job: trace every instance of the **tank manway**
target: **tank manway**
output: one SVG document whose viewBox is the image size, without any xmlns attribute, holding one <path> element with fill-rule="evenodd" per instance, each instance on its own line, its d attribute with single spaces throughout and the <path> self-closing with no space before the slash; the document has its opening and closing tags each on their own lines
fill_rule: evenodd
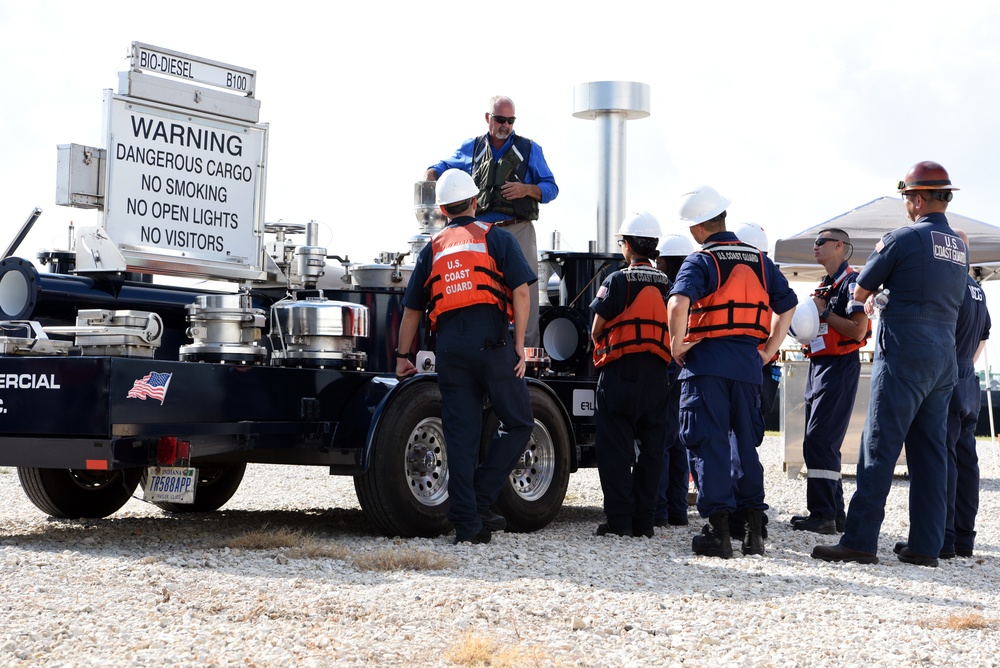
<svg viewBox="0 0 1000 668">
<path fill-rule="evenodd" d="M 597 176 L 597 251 L 601 253 L 613 252 L 616 248 L 614 236 L 625 214 L 626 129 L 624 124 L 627 120 L 644 118 L 650 115 L 650 85 L 641 83 L 620 81 L 602 81 L 575 85 L 573 113 L 575 117 L 597 121 L 598 135 Z"/>
</svg>

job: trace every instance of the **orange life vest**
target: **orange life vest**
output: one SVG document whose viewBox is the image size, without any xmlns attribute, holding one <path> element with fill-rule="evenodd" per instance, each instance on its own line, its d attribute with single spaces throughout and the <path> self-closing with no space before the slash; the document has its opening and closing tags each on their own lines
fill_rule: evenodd
<svg viewBox="0 0 1000 668">
<path fill-rule="evenodd" d="M 851 339 L 840 333 L 827 323 L 821 321 L 821 325 L 826 324 L 826 333 L 820 335 L 824 342 L 823 349 L 814 353 L 809 346 L 803 346 L 803 351 L 807 357 L 834 356 L 844 355 L 858 350 L 864 346 L 871 335 L 871 323 L 869 319 L 866 333 L 861 341 Z M 828 288 L 828 294 L 833 293 L 847 277 L 857 272 L 849 265 L 844 272 L 829 286 L 824 286 L 822 281 L 819 288 Z"/>
<path fill-rule="evenodd" d="M 716 242 L 706 245 L 701 251 L 712 258 L 716 266 L 718 277 L 718 289 L 693 304 L 689 311 L 687 341 L 695 341 L 699 339 L 744 335 L 766 340 L 770 334 L 771 314 L 763 253 L 756 248 L 737 242 Z"/>
<path fill-rule="evenodd" d="M 594 366 L 598 368 L 625 355 L 644 352 L 656 354 L 668 363 L 673 359 L 670 355 L 666 305 L 664 299 L 668 283 L 661 284 L 646 283 L 631 302 L 617 316 L 608 320 L 598 339 L 594 352 Z M 652 267 L 637 265 L 645 270 L 657 272 Z M 627 274 L 633 267 L 622 271 Z M 627 281 L 626 285 L 631 286 L 632 281 Z"/>
<path fill-rule="evenodd" d="M 493 224 L 475 221 L 466 225 L 450 225 L 432 238 L 432 265 L 425 286 L 429 293 L 430 321 L 432 330 L 436 330 L 437 320 L 440 315 L 449 311 L 477 304 L 494 304 L 507 314 L 508 321 L 513 321 L 513 296 L 488 249 L 486 238 Z"/>
</svg>

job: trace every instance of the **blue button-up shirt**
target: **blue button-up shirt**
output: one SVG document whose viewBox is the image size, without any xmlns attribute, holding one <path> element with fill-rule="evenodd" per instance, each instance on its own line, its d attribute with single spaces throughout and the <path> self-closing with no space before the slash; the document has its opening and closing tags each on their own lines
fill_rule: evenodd
<svg viewBox="0 0 1000 668">
<path fill-rule="evenodd" d="M 532 147 L 528 160 L 525 182 L 539 187 L 541 191 L 541 204 L 548 203 L 558 195 L 559 190 L 552 173 L 545 159 L 541 146 L 536 142 L 532 142 Z M 473 166 L 473 153 L 476 137 L 467 140 L 457 149 L 453 155 L 431 166 L 438 176 L 448 169 L 459 169 L 471 174 Z M 510 137 L 499 150 L 495 150 L 487 137 L 487 143 L 495 161 L 499 160 L 513 144 L 516 135 L 512 131 Z M 497 212 L 488 212 L 476 215 L 478 219 L 487 222 L 495 222 L 510 219 L 508 215 Z"/>
</svg>

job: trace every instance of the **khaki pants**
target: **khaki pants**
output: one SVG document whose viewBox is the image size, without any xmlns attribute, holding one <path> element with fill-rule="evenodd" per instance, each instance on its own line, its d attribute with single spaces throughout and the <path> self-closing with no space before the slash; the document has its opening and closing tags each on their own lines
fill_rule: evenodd
<svg viewBox="0 0 1000 668">
<path fill-rule="evenodd" d="M 533 272 L 538 273 L 538 257 L 535 227 L 532 221 L 524 221 L 502 226 L 503 228 L 514 236 L 521 250 Z M 529 286 L 530 305 L 524 343 L 525 347 L 541 347 L 538 322 L 539 318 L 539 293 L 537 283 Z"/>
</svg>

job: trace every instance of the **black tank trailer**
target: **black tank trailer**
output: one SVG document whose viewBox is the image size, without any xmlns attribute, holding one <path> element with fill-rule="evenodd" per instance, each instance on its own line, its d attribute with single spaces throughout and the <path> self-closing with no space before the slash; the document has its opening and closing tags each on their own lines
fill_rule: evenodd
<svg viewBox="0 0 1000 668">
<path fill-rule="evenodd" d="M 43 251 L 38 257 L 47 273 L 15 254 L 41 210 L 35 209 L 0 260 L 0 466 L 15 466 L 28 499 L 54 518 L 105 517 L 120 509 L 141 485 L 144 498 L 169 512 L 209 512 L 222 507 L 238 489 L 248 463 L 324 466 L 333 474 L 353 476 L 360 505 L 377 530 L 389 536 L 434 536 L 447 531 L 448 459 L 433 361 L 434 340 L 427 333 L 414 346 L 421 374 L 401 382 L 394 377 L 396 342 L 409 264 L 445 221 L 433 203 L 434 183 L 416 183 L 414 202 L 420 229 L 405 253 L 384 253 L 372 264 L 353 264 L 318 245 L 318 224 L 264 223 L 268 126 L 260 122 L 254 70 L 133 41 L 129 70 L 120 74 L 118 92 L 104 92 L 104 146 L 59 145 L 56 204 L 99 210 L 98 226 L 70 230 L 69 250 Z M 624 121 L 648 115 L 649 86 L 627 82 L 599 82 L 576 87 L 575 117 L 598 121 L 598 237 L 590 253 L 548 252 L 541 257 L 542 348 L 530 350 L 528 383 L 535 421 L 533 435 L 497 504 L 512 530 L 530 531 L 545 527 L 561 509 L 571 472 L 594 463 L 594 404 L 596 377 L 591 360 L 588 307 L 603 279 L 623 262 L 620 254 L 609 252 L 624 200 Z M 500 423 L 486 402 L 480 448 L 487 449 Z M 190 282 L 179 288 L 153 276 L 178 277 Z"/>
<path fill-rule="evenodd" d="M 38 508 L 55 518 L 104 517 L 118 511 L 141 486 L 154 503 L 169 512 L 207 512 L 221 508 L 237 490 L 248 463 L 326 466 L 332 475 L 353 475 L 360 504 L 378 531 L 390 536 L 435 536 L 447 531 L 447 456 L 435 373 L 424 373 L 401 382 L 392 375 L 407 267 L 399 256 L 369 265 L 326 263 L 330 278 L 304 282 L 302 289 L 256 288 L 238 293 L 156 285 L 126 273 L 75 275 L 73 253 L 44 251 L 37 259 L 66 273 L 39 272 L 31 262 L 12 256 L 0 261 L 0 463 L 17 467 L 23 491 Z M 595 464 L 593 406 L 596 378 L 591 360 L 587 307 L 604 277 L 622 264 L 620 254 L 544 252 L 543 263 L 552 270 L 540 320 L 545 348 L 529 350 L 529 391 L 537 426 L 497 505 L 512 530 L 531 531 L 547 526 L 560 509 L 572 471 Z M 290 238 L 305 226 L 268 225 L 267 232 L 279 235 L 282 255 L 295 255 Z M 433 338 L 426 335 L 414 348 L 423 369 L 433 369 Z M 481 447 L 486 450 L 499 423 L 486 402 Z"/>
</svg>

